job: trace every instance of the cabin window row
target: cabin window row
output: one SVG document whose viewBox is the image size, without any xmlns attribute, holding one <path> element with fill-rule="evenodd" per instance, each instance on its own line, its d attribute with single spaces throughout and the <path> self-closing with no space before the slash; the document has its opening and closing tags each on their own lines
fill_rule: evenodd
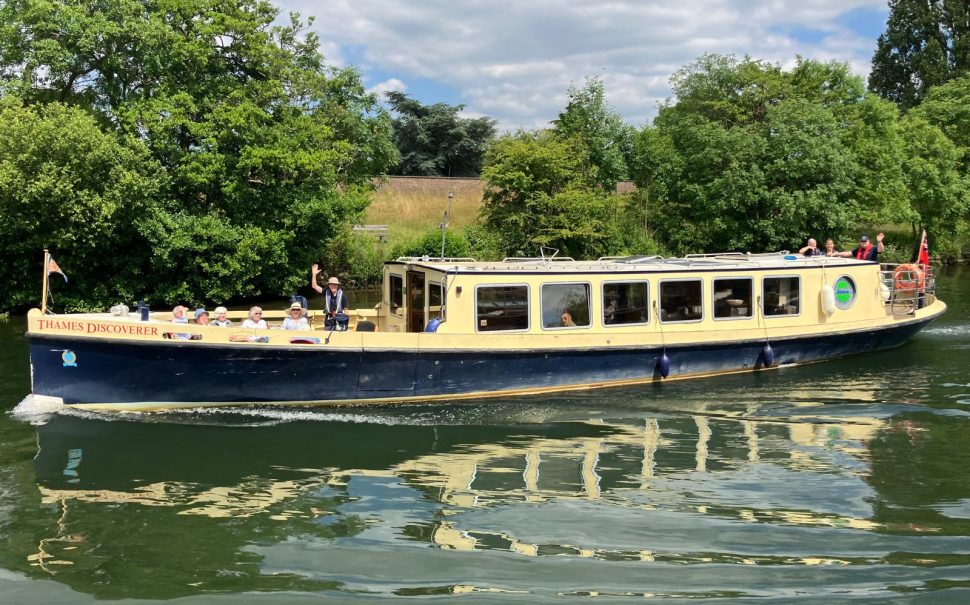
<svg viewBox="0 0 970 605">
<path fill-rule="evenodd" d="M 482 332 L 528 330 L 530 326 L 530 287 L 523 285 L 479 286 L 476 291 L 476 311 L 477 329 Z M 540 289 L 541 327 L 549 330 L 582 328 L 591 326 L 593 316 L 591 308 L 591 287 L 588 282 L 543 284 Z M 648 324 L 651 319 L 650 289 L 648 281 L 605 282 L 602 286 L 602 324 L 607 327 Z M 653 311 L 658 312 L 662 323 L 700 322 L 704 317 L 704 281 L 700 279 L 675 279 L 659 281 L 659 300 Z M 713 316 L 715 320 L 733 320 L 751 318 L 754 312 L 754 279 L 747 277 L 711 279 Z M 795 276 L 762 278 L 762 308 L 765 317 L 798 315 L 800 311 L 800 279 Z"/>
</svg>

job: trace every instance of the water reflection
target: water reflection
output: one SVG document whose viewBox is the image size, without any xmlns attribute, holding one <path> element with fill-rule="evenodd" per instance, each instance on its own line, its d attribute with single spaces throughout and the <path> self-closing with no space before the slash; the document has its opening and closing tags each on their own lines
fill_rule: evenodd
<svg viewBox="0 0 970 605">
<path fill-rule="evenodd" d="M 39 495 L 33 513 L 20 512 L 36 531 L 36 547 L 15 568 L 27 565 L 100 597 L 139 596 L 146 587 L 142 567 L 164 569 L 172 596 L 205 590 L 292 589 L 385 591 L 375 584 L 381 564 L 361 560 L 374 546 L 400 566 L 398 550 L 423 545 L 442 551 L 491 551 L 531 557 L 569 557 L 605 561 L 757 565 L 874 564 L 886 554 L 874 536 L 884 532 L 919 534 L 927 527 L 904 527 L 887 509 L 900 498 L 900 470 L 893 465 L 895 456 L 910 457 L 934 417 L 905 419 L 849 415 L 844 407 L 790 422 L 748 403 L 743 414 L 734 406 L 721 413 L 708 406 L 704 414 L 670 413 L 517 425 L 404 425 L 303 420 L 255 427 L 224 418 L 201 425 L 151 421 L 103 421 L 60 415 L 37 427 L 38 454 L 33 463 Z M 351 567 L 333 559 L 335 549 L 356 562 L 351 583 L 341 578 Z M 419 550 L 408 555 L 431 564 L 435 557 Z M 909 494 L 925 504 L 929 493 Z M 100 586 L 96 579 L 106 573 L 112 580 Z M 952 487 L 966 499 L 964 483 Z M 863 389 L 852 398 L 868 401 Z"/>
</svg>

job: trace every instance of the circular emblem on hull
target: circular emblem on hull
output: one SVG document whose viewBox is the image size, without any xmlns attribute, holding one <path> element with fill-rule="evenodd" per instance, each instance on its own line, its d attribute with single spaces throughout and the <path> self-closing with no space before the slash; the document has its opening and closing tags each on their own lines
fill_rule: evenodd
<svg viewBox="0 0 970 605">
<path fill-rule="evenodd" d="M 856 297 L 856 287 L 853 280 L 847 276 L 841 276 L 836 281 L 834 289 L 835 304 L 838 309 L 846 310 L 852 306 Z"/>
<path fill-rule="evenodd" d="M 73 351 L 69 350 L 64 350 L 61 355 L 63 367 L 77 367 L 76 359 L 77 359 L 76 355 Z"/>
</svg>

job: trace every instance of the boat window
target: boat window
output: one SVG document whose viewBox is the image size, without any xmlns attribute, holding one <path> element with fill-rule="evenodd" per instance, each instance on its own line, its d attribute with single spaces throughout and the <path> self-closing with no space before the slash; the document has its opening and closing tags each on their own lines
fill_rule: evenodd
<svg viewBox="0 0 970 605">
<path fill-rule="evenodd" d="M 648 282 L 619 282 L 603 284 L 603 325 L 618 325 L 641 324 L 648 323 L 649 316 Z"/>
<path fill-rule="evenodd" d="M 428 301 L 429 319 L 442 319 L 441 314 L 443 303 L 443 291 L 441 283 L 429 283 L 428 288 Z"/>
<path fill-rule="evenodd" d="M 752 317 L 753 313 L 752 297 L 753 283 L 752 278 L 723 278 L 713 280 L 713 311 L 715 319 L 744 318 Z"/>
<path fill-rule="evenodd" d="M 528 287 L 524 285 L 480 286 L 476 289 L 477 327 L 478 331 L 496 331 L 527 330 L 529 326 L 529 296 Z"/>
<path fill-rule="evenodd" d="M 838 309 L 847 310 L 852 306 L 855 300 L 857 291 L 853 279 L 847 275 L 843 275 L 837 279 L 834 288 L 835 305 Z"/>
<path fill-rule="evenodd" d="M 389 287 L 388 298 L 391 312 L 396 313 L 404 304 L 404 282 L 402 276 L 392 274 L 389 278 Z"/>
<path fill-rule="evenodd" d="M 777 277 L 763 278 L 763 312 L 765 316 L 799 315 L 800 310 L 800 281 L 799 277 Z"/>
<path fill-rule="evenodd" d="M 562 284 L 543 284 L 541 288 L 542 310 L 542 328 L 557 328 L 586 327 L 590 325 L 590 285 L 586 283 L 564 283 Z"/>
<path fill-rule="evenodd" d="M 688 280 L 665 280 L 660 283 L 660 305 L 661 321 L 668 322 L 700 321 L 702 317 L 702 283 L 700 279 L 692 279 Z"/>
</svg>

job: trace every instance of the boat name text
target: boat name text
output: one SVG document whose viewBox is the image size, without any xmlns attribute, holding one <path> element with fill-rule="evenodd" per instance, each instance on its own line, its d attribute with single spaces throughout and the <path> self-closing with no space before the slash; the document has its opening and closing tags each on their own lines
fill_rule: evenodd
<svg viewBox="0 0 970 605">
<path fill-rule="evenodd" d="M 40 319 L 38 325 L 38 330 L 66 330 L 90 334 L 99 333 L 103 333 L 133 335 L 143 335 L 158 336 L 158 326 L 149 326 L 118 324 L 100 324 L 75 321 L 62 320 Z"/>
</svg>

